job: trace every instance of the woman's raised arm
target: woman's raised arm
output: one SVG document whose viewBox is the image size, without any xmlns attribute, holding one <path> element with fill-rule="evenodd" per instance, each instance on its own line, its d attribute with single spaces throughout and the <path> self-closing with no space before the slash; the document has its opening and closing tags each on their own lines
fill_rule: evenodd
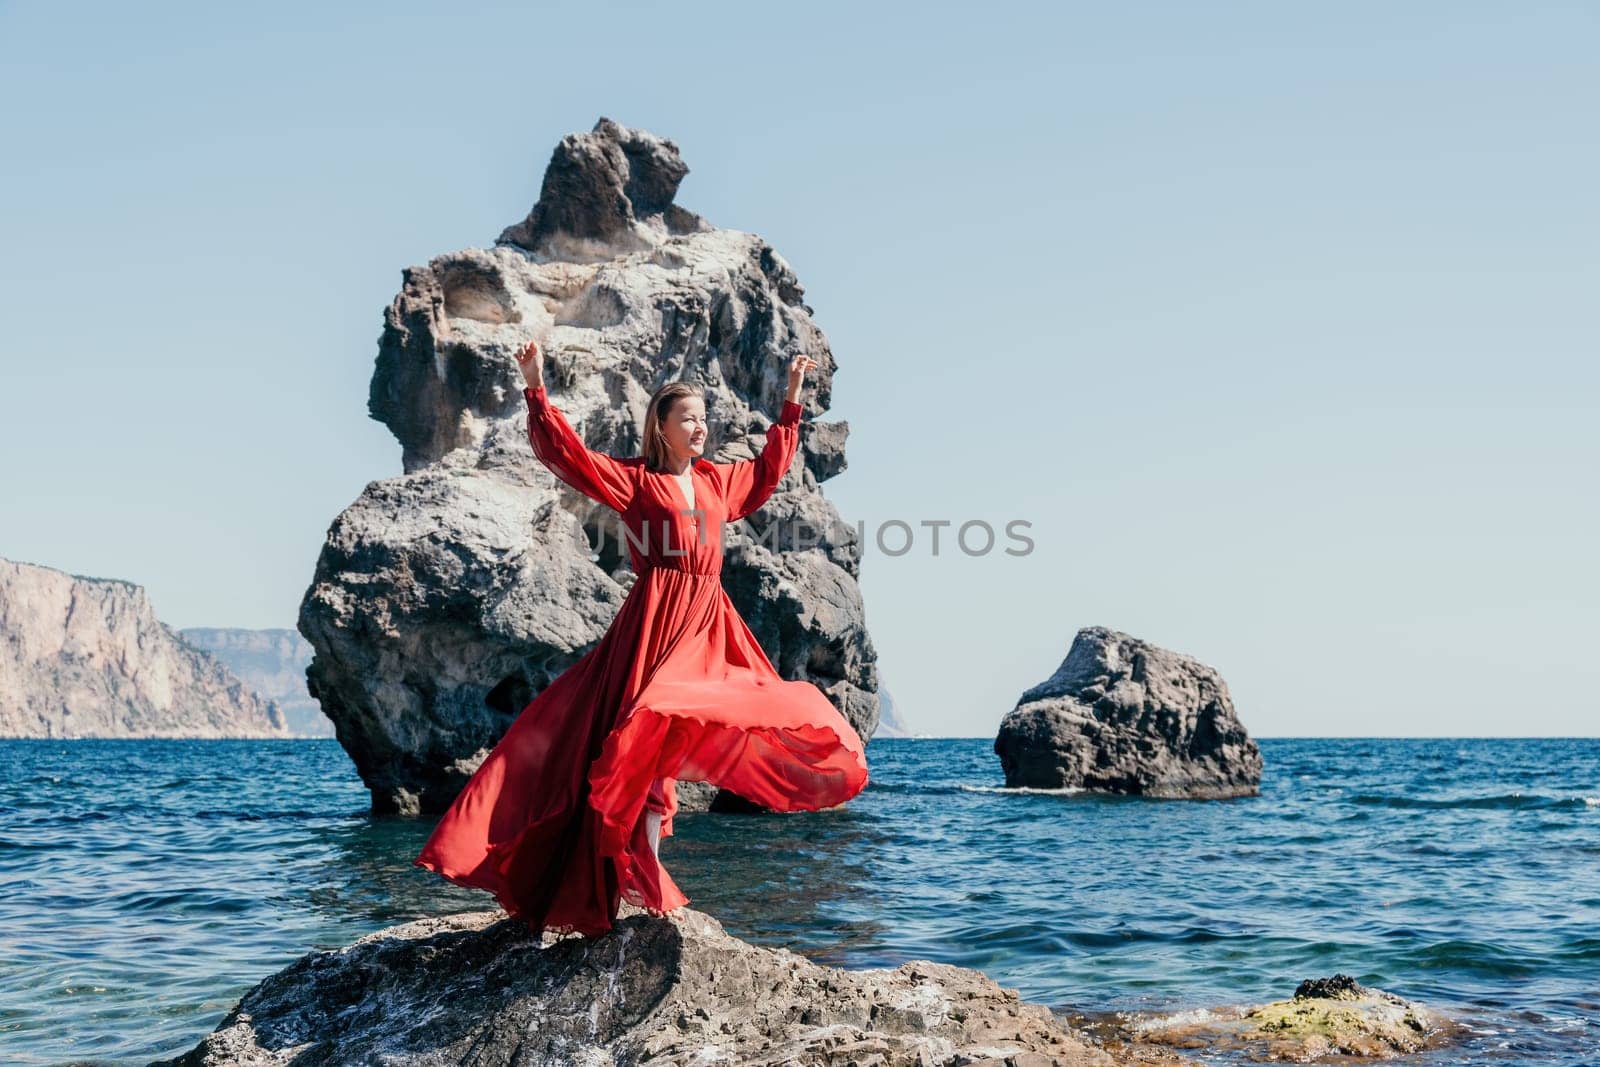
<svg viewBox="0 0 1600 1067">
<path fill-rule="evenodd" d="M 797 401 L 785 399 L 778 420 L 769 426 L 762 451 L 754 459 L 724 464 L 713 464 L 719 475 L 728 510 L 727 521 L 736 521 L 759 509 L 771 495 L 791 465 L 798 447 L 801 406 Z"/>
<path fill-rule="evenodd" d="M 736 521 L 761 508 L 789 469 L 798 447 L 801 406 L 798 401 L 806 372 L 818 366 L 814 359 L 799 352 L 789 362 L 787 392 L 778 418 L 768 429 L 765 444 L 760 454 L 752 460 L 714 465 L 721 478 L 721 484 L 728 510 L 727 521 Z"/>
<path fill-rule="evenodd" d="M 515 355 L 525 381 L 523 393 L 528 405 L 527 432 L 536 457 L 562 481 L 595 500 L 621 513 L 630 505 L 637 484 L 629 465 L 609 455 L 588 448 L 560 411 L 549 401 L 543 381 L 543 351 L 537 340 L 531 340 Z"/>
<path fill-rule="evenodd" d="M 536 457 L 561 480 L 591 498 L 619 512 L 626 512 L 635 490 L 636 481 L 629 466 L 614 457 L 587 447 L 559 409 L 551 403 L 541 382 L 537 387 L 525 386 L 523 393 L 528 405 L 528 435 Z"/>
</svg>

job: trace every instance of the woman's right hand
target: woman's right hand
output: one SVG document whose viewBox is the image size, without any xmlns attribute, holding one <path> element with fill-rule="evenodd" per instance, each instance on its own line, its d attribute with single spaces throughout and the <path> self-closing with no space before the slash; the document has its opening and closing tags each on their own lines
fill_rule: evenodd
<svg viewBox="0 0 1600 1067">
<path fill-rule="evenodd" d="M 530 341 L 515 355 L 527 386 L 536 389 L 543 384 L 543 357 L 542 348 L 535 338 Z"/>
</svg>

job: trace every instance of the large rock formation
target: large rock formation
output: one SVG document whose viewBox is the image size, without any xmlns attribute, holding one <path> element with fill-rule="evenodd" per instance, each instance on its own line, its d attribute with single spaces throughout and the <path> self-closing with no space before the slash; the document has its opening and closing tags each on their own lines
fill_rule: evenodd
<svg viewBox="0 0 1600 1067">
<path fill-rule="evenodd" d="M 311 645 L 295 631 L 282 628 L 263 629 L 192 627 L 178 631 L 184 640 L 195 647 L 203 649 L 222 662 L 259 695 L 277 704 L 292 735 L 301 738 L 331 738 L 334 734 L 333 725 L 306 690 L 305 672 L 312 657 Z"/>
<path fill-rule="evenodd" d="M 748 521 L 753 533 L 779 532 L 770 543 L 729 529 L 723 585 L 782 675 L 817 683 L 863 737 L 871 737 L 877 716 L 875 653 L 866 632 L 857 580 L 860 545 L 818 486 L 845 467 L 846 423 L 814 420 L 827 407 L 835 363 L 792 270 L 759 236 L 718 228 L 672 202 L 686 168 L 672 142 L 601 119 L 591 133 L 566 136 L 554 152 L 537 206 L 488 250 L 466 248 L 404 271 L 402 289 L 387 312 L 369 398 L 369 414 L 389 427 L 401 444 L 404 475 L 372 483 L 332 524 L 300 613 L 299 629 L 316 650 L 306 678 L 382 812 L 441 812 L 526 703 L 603 635 L 633 579 L 612 513 L 559 483 L 536 461 L 526 439 L 526 408 L 514 354 L 530 337 L 545 336 L 551 396 L 595 449 L 636 456 L 646 399 L 664 381 L 683 378 L 703 386 L 720 462 L 752 456 L 782 401 L 789 357 L 804 350 L 820 364 L 806 396 L 800 456 L 772 499 Z"/>
<path fill-rule="evenodd" d="M 634 1064 L 793 1067 L 828 1065 L 1023 1067 L 1191 1063 L 1174 1053 L 1124 1040 L 1118 1056 L 1095 1047 L 1041 1005 L 1026 1003 L 978 971 L 917 959 L 892 968 L 849 970 L 820 966 L 789 950 L 755 947 L 731 936 L 709 915 L 686 907 L 658 919 L 625 904 L 618 926 L 602 938 L 533 939 L 525 924 L 490 911 L 420 920 L 375 933 L 344 949 L 310 954 L 250 990 L 207 1038 L 168 1067 L 212 1067 L 293 1063 L 558 1067 Z"/>
<path fill-rule="evenodd" d="M 1207 799 L 1257 794 L 1262 770 L 1261 752 L 1236 716 L 1225 682 L 1212 667 L 1103 626 L 1079 630 L 1062 664 L 1049 679 L 1023 693 L 1014 709 L 1003 718 L 994 745 L 1009 787 L 1072 787 L 1157 797 Z"/>
<path fill-rule="evenodd" d="M 38 565 L 0 559 L 0 737 L 63 738 L 286 738 L 291 736 L 276 705 L 261 698 L 215 658 L 188 643 L 156 618 L 144 589 L 130 581 L 77 575 Z"/>
</svg>

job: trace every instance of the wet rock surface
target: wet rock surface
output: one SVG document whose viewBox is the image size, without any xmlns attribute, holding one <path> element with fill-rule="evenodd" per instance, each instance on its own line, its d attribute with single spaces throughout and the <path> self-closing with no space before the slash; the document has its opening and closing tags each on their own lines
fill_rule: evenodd
<svg viewBox="0 0 1600 1067">
<path fill-rule="evenodd" d="M 224 1064 L 342 1063 L 520 1065 L 722 1064 L 759 1066 L 814 1065 L 1065 1067 L 1134 1063 L 1175 1064 L 1191 1062 L 1166 1047 L 1124 1040 L 1115 1055 L 1075 1032 L 1042 1005 L 1028 1004 L 978 971 L 918 959 L 890 968 L 852 970 L 821 966 L 791 951 L 753 946 L 730 935 L 710 916 L 686 907 L 660 919 L 625 905 L 617 927 L 607 936 L 533 939 L 526 926 L 493 911 L 424 919 L 381 931 L 338 950 L 310 954 L 252 989 L 209 1037 L 168 1065 L 219 1067 Z"/>
<path fill-rule="evenodd" d="M 1221 1008 L 1146 1021 L 1131 1030 L 1139 1040 L 1160 1042 L 1178 1049 L 1235 1052 L 1249 1060 L 1307 1062 L 1393 1059 L 1452 1044 L 1460 1036 L 1461 1026 L 1442 1014 L 1388 992 L 1362 986 L 1349 976 L 1341 974 L 1302 982 L 1289 999 L 1246 1008 Z"/>
</svg>

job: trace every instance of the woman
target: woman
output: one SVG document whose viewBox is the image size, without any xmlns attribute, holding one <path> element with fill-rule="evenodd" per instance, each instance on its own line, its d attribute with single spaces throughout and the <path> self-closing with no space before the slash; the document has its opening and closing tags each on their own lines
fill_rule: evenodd
<svg viewBox="0 0 1600 1067">
<path fill-rule="evenodd" d="M 602 640 L 528 703 L 441 819 L 415 863 L 459 884 L 490 890 L 503 907 L 535 930 L 598 936 L 611 929 L 622 898 L 659 916 L 689 902 L 658 860 L 658 837 L 672 835 L 677 779 L 712 782 L 761 805 L 782 811 L 817 810 L 843 803 L 865 788 L 869 775 L 861 737 L 814 685 L 781 678 L 721 587 L 722 525 L 747 516 L 765 502 L 789 468 L 798 447 L 801 385 L 816 361 L 798 354 L 789 365 L 787 397 L 758 458 L 721 464 L 705 460 L 706 413 L 699 390 L 679 381 L 659 389 L 646 409 L 644 455 L 622 459 L 588 449 L 545 393 L 541 346 L 532 341 L 516 355 L 525 380 L 529 437 L 535 454 L 558 478 L 618 513 L 637 578 Z"/>
</svg>

